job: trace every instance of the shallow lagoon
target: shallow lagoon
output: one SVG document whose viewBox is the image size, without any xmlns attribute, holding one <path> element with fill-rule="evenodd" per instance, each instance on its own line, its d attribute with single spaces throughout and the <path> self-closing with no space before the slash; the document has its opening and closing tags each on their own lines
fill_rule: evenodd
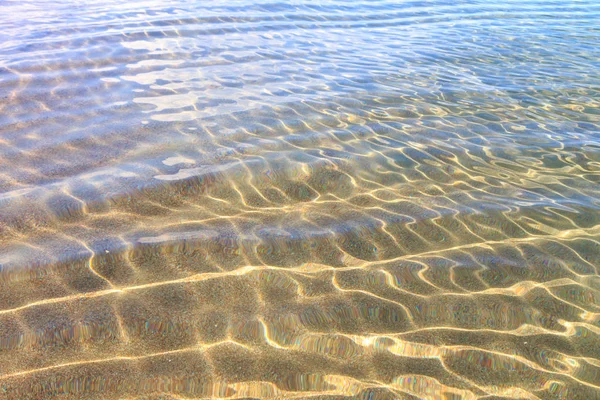
<svg viewBox="0 0 600 400">
<path fill-rule="evenodd" d="M 592 399 L 600 396 L 600 8 L 598 2 L 510 1 L 504 3 L 427 1 L 226 2 L 92 1 L 78 2 L 10 1 L 0 3 L 0 397 L 9 399 L 72 398 L 124 399 L 237 398 L 488 399 Z"/>
</svg>

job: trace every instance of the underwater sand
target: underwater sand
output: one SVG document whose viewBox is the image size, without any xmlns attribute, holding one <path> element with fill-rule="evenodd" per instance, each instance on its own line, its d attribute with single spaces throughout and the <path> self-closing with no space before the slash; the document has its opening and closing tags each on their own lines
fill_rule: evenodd
<svg viewBox="0 0 600 400">
<path fill-rule="evenodd" d="M 3 0 L 0 4 L 0 399 L 266 399 L 600 399 L 600 3 L 593 1 L 386 1 L 234 1 L 188 2 L 91 0 L 72 2 Z"/>
</svg>

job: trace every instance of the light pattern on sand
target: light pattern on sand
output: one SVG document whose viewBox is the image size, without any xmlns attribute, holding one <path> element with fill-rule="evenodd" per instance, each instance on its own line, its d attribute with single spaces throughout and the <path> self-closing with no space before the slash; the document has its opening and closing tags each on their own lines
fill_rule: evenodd
<svg viewBox="0 0 600 400">
<path fill-rule="evenodd" d="M 157 0 L 60 2 L 4 0 L 0 5 L 0 399 L 70 398 L 125 399 L 253 398 L 466 399 L 594 399 L 600 397 L 600 48 L 600 3 L 592 1 L 423 2 L 405 1 L 256 1 L 166 2 Z"/>
</svg>

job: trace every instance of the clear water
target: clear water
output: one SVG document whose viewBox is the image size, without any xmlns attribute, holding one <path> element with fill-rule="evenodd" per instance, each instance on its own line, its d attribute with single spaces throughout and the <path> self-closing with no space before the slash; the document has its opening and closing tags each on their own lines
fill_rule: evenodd
<svg viewBox="0 0 600 400">
<path fill-rule="evenodd" d="M 499 399 L 592 399 L 600 397 L 600 8 L 598 1 L 320 1 L 117 2 L 113 0 L 69 2 L 3 0 L 0 4 L 0 397 L 9 399 L 72 398 L 124 399 L 229 398 Z"/>
</svg>

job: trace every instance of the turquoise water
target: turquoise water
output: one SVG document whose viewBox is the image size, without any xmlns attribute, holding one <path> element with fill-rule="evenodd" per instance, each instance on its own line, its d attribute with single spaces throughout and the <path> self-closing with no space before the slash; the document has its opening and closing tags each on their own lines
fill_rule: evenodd
<svg viewBox="0 0 600 400">
<path fill-rule="evenodd" d="M 449 2 L 445 1 L 363 1 L 61 2 L 25 0 L 0 2 L 0 398 L 254 398 L 593 399 L 600 395 L 600 5 L 594 1 Z"/>
</svg>

